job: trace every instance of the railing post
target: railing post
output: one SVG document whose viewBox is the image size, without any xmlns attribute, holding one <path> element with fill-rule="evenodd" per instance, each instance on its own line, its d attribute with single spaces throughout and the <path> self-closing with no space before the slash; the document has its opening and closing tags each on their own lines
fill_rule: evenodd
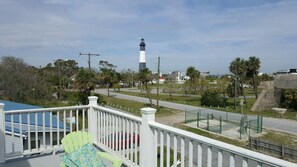
<svg viewBox="0 0 297 167">
<path fill-rule="evenodd" d="M 90 110 L 89 114 L 91 115 L 88 116 L 89 120 L 88 125 L 88 132 L 92 134 L 94 144 L 95 143 L 97 143 L 98 136 L 97 133 L 97 117 L 96 113 L 93 108 L 93 106 L 97 106 L 97 102 L 98 98 L 97 96 L 90 96 L 88 97 L 89 101 Z"/>
<path fill-rule="evenodd" d="M 150 167 L 155 166 L 156 159 L 157 157 L 156 146 L 156 142 L 154 136 L 153 130 L 150 127 L 148 123 L 150 122 L 154 122 L 155 121 L 155 117 L 156 109 L 150 108 L 141 108 L 142 117 L 142 121 L 140 129 L 140 166 L 143 167 Z"/>
<path fill-rule="evenodd" d="M 0 152 L 0 163 L 4 163 L 5 161 L 5 151 L 6 153 L 5 148 L 5 121 L 4 108 L 4 104 L 2 103 L 0 103 L 0 149 L 1 147 Z"/>
</svg>

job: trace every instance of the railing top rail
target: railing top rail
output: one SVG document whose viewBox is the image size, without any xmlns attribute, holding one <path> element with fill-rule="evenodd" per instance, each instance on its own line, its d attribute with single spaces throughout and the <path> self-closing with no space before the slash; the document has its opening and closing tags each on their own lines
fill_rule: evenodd
<svg viewBox="0 0 297 167">
<path fill-rule="evenodd" d="M 280 166 L 293 167 L 297 167 L 297 164 L 286 161 L 266 155 L 249 150 L 236 146 L 219 141 L 202 136 L 183 130 L 155 122 L 149 122 L 149 125 L 154 128 L 168 132 L 172 133 L 190 140 L 195 141 L 199 143 L 205 144 L 231 153 L 245 157 L 249 159 L 256 160 L 256 161 L 271 165 L 272 166 Z"/>
<path fill-rule="evenodd" d="M 35 112 L 52 111 L 64 110 L 77 109 L 85 109 L 91 107 L 88 105 L 85 105 L 81 106 L 75 106 L 61 107 L 45 108 L 34 109 L 30 109 L 14 110 L 9 110 L 4 112 L 4 114 L 15 114 L 24 112 L 28 113 Z"/>
<path fill-rule="evenodd" d="M 125 113 L 121 112 L 108 108 L 100 106 L 93 106 L 94 109 L 102 110 L 109 113 L 117 115 L 123 117 L 129 118 L 131 120 L 136 121 L 140 123 L 141 123 L 141 120 L 143 120 L 139 117 Z"/>
</svg>

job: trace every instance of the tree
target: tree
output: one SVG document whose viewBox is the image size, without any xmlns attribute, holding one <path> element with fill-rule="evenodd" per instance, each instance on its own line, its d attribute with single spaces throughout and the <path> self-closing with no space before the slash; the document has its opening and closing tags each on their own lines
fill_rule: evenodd
<svg viewBox="0 0 297 167">
<path fill-rule="evenodd" d="M 204 106 L 204 105 L 207 106 L 224 106 L 225 108 L 226 104 L 227 99 L 223 97 L 222 98 L 218 92 L 214 92 L 206 91 L 202 94 L 201 99 L 201 105 Z"/>
<path fill-rule="evenodd" d="M 236 109 L 237 87 L 238 82 L 241 84 L 240 88 L 243 93 L 245 102 L 246 105 L 246 99 L 244 91 L 243 82 L 246 75 L 247 69 L 245 60 L 238 57 L 236 59 L 232 61 L 229 67 L 230 73 L 231 71 L 234 75 L 234 82 L 235 80 L 234 89 L 234 95 L 235 93 L 234 100 L 234 108 Z"/>
<path fill-rule="evenodd" d="M 77 90 L 78 88 L 79 94 L 78 101 L 79 101 L 84 104 L 87 104 L 87 97 L 91 95 L 91 91 L 94 90 L 96 84 L 96 80 L 95 76 L 96 76 L 95 72 L 91 70 L 83 68 L 81 68 L 78 72 L 75 79 L 75 86 Z"/>
<path fill-rule="evenodd" d="M 54 62 L 54 67 L 53 67 L 55 71 L 54 76 L 54 80 L 55 84 L 58 88 L 58 96 L 60 100 L 62 97 L 62 91 L 64 88 L 68 88 L 71 83 L 71 78 L 78 70 L 77 64 L 75 60 L 65 60 L 59 59 Z M 51 64 L 48 64 L 47 67 L 51 67 Z"/>
<path fill-rule="evenodd" d="M 2 84 L 3 91 L 3 95 L 7 97 L 10 101 L 21 102 L 28 102 L 28 101 L 32 96 L 33 91 L 35 86 L 34 69 L 25 63 L 22 59 L 10 56 L 5 56 L 1 58 L 0 67 L 0 76 Z"/>
<path fill-rule="evenodd" d="M 134 86 L 135 74 L 135 72 L 130 69 L 126 69 L 128 70 L 122 70 L 121 73 L 121 79 L 122 77 L 121 81 L 125 84 L 123 85 L 128 85 L 129 87 Z"/>
<path fill-rule="evenodd" d="M 101 72 L 99 75 L 100 79 L 104 80 L 103 81 L 106 86 L 108 94 L 109 97 L 110 93 L 109 95 L 109 89 L 112 85 L 114 83 L 118 81 L 116 72 L 115 69 L 117 67 L 112 64 L 108 63 L 108 61 L 100 61 L 99 64 L 99 68 Z"/>
<path fill-rule="evenodd" d="M 138 76 L 139 81 L 145 86 L 147 96 L 150 102 L 151 107 L 152 105 L 152 98 L 150 93 L 151 89 L 148 86 L 148 84 L 151 80 L 152 82 L 152 72 L 147 68 L 144 69 L 139 71 Z"/>
<path fill-rule="evenodd" d="M 163 91 L 168 93 L 170 98 L 171 101 L 172 99 L 173 92 L 174 93 L 177 91 L 178 87 L 178 85 L 176 83 L 174 78 L 169 78 L 171 77 L 167 78 L 166 82 L 165 83 L 165 89 L 164 87 Z"/>
<path fill-rule="evenodd" d="M 194 94 L 196 93 L 197 85 L 198 80 L 200 76 L 200 74 L 199 70 L 195 69 L 195 67 L 191 66 L 187 68 L 186 74 L 190 79 L 189 78 L 190 84 L 191 91 L 192 90 L 194 90 Z"/>
<path fill-rule="evenodd" d="M 260 67 L 260 63 L 261 63 L 259 59 L 259 58 L 252 56 L 251 58 L 250 56 L 246 63 L 248 68 L 246 69 L 248 70 L 247 73 L 247 77 L 251 77 L 253 80 L 253 88 L 256 99 L 258 98 L 258 84 L 259 86 L 258 76 L 257 78 L 259 71 Z"/>
</svg>

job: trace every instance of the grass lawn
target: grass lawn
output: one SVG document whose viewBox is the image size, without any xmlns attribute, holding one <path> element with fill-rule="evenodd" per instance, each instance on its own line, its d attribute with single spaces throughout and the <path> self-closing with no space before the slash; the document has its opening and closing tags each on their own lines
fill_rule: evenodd
<svg viewBox="0 0 297 167">
<path fill-rule="evenodd" d="M 171 97 L 167 94 L 159 94 L 159 100 L 172 102 L 181 104 L 185 104 L 195 106 L 213 109 L 230 112 L 237 113 L 241 113 L 240 99 L 238 97 L 237 100 L 237 106 L 235 110 L 234 107 L 234 99 L 232 98 L 228 98 L 227 103 L 227 107 L 209 106 L 201 106 L 200 101 L 201 98 L 197 96 L 186 96 L 182 95 L 178 96 L 173 96 Z M 275 113 L 273 110 L 269 110 L 258 112 L 253 112 L 250 110 L 256 100 L 255 98 L 247 98 L 247 105 L 243 105 L 243 113 L 247 114 L 248 115 L 258 115 L 268 117 L 276 118 L 280 118 L 280 115 Z M 137 92 L 130 92 L 123 91 L 119 92 L 116 93 L 120 93 L 135 96 L 141 97 L 145 97 L 146 99 L 146 94 L 144 91 L 142 94 Z M 286 112 L 288 113 L 284 114 L 284 118 L 289 119 L 296 119 L 297 115 L 297 112 Z M 152 94 L 152 99 L 157 99 L 157 95 L 156 94 Z M 251 92 L 252 94 L 252 90 L 248 90 Z"/>
<path fill-rule="evenodd" d="M 148 107 L 148 105 L 146 104 L 134 101 L 122 99 L 118 99 L 113 97 L 109 97 L 104 95 L 100 95 L 103 97 L 103 101 L 109 106 L 120 109 L 124 110 L 132 114 L 139 116 L 141 115 L 141 113 L 140 109 L 144 107 Z M 182 111 L 178 110 L 171 109 L 164 107 L 159 107 L 159 109 L 156 113 L 156 116 L 165 116 L 174 114 Z M 152 106 L 152 108 L 156 108 L 156 106 Z"/>
</svg>

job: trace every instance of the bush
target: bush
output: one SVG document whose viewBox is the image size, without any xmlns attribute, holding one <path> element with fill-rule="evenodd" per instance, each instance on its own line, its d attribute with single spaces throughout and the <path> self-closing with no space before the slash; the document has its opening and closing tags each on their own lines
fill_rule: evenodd
<svg viewBox="0 0 297 167">
<path fill-rule="evenodd" d="M 297 110 L 297 89 L 285 89 L 287 90 L 282 90 L 281 95 L 280 104 L 281 102 L 281 107 L 286 108 Z"/>
<path fill-rule="evenodd" d="M 223 97 L 221 97 L 219 93 L 215 92 L 211 92 L 208 91 L 204 92 L 201 98 L 201 105 L 204 106 L 202 105 L 209 106 L 224 106 L 225 108 L 227 100 L 227 99 Z"/>
</svg>

